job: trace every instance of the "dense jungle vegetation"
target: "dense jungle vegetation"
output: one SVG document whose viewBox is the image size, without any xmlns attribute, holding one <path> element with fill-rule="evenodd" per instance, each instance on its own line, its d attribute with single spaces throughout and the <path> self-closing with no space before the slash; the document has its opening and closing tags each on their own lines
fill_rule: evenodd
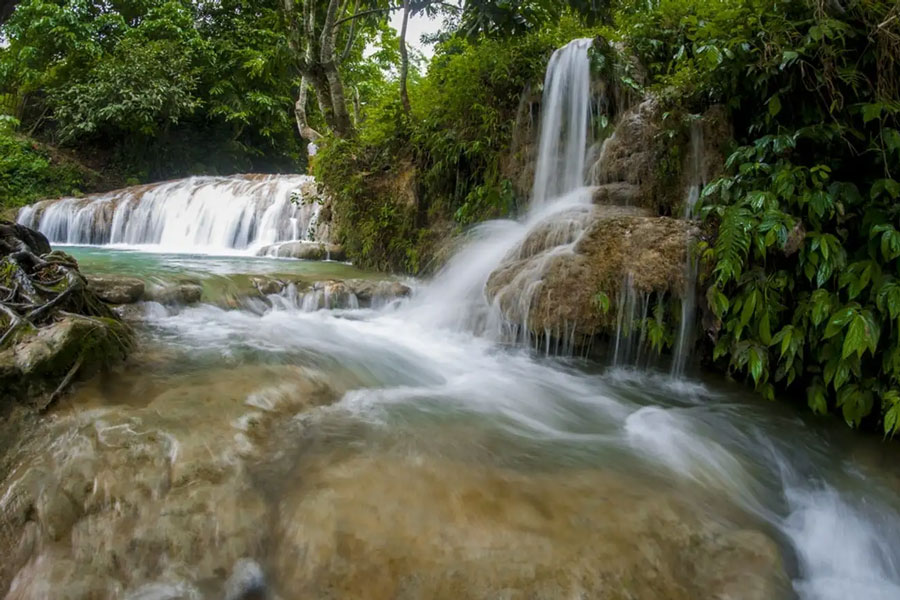
<svg viewBox="0 0 900 600">
<path fill-rule="evenodd" d="M 0 29 L 0 206 L 17 206 L 40 197 L 199 173 L 313 171 L 331 193 L 341 242 L 359 265 L 417 273 L 427 270 L 445 234 L 483 219 L 517 214 L 527 202 L 515 125 L 528 120 L 550 52 L 572 38 L 601 36 L 640 65 L 611 72 L 625 88 L 656 95 L 665 107 L 667 135 L 682 135 L 693 117 L 712 105 L 725 105 L 733 123 L 734 147 L 723 177 L 709 184 L 701 196 L 705 231 L 698 253 L 706 278 L 702 282 L 713 318 L 708 331 L 719 367 L 748 380 L 767 398 L 779 393 L 804 399 L 816 413 L 839 412 L 850 426 L 878 426 L 891 435 L 900 430 L 900 29 L 900 4 L 889 0 L 569 0 L 466 0 L 460 3 L 419 0 L 167 0 L 23 0 Z M 427 14 L 443 21 L 430 62 L 410 50 L 387 20 L 397 14 Z M 320 151 L 308 161 L 306 142 L 315 141 Z"/>
</svg>

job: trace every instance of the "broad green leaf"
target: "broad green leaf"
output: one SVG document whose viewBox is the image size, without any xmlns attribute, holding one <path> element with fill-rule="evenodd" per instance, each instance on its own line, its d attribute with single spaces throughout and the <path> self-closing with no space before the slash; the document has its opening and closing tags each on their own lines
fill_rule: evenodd
<svg viewBox="0 0 900 600">
<path fill-rule="evenodd" d="M 827 414 L 828 410 L 827 402 L 825 392 L 825 388 L 820 385 L 812 385 L 807 390 L 807 401 L 809 406 L 814 413 L 821 415 Z"/>
<path fill-rule="evenodd" d="M 834 312 L 831 316 L 824 332 L 824 338 L 827 339 L 832 337 L 842 331 L 856 313 L 856 308 L 852 307 L 845 307 Z"/>
<path fill-rule="evenodd" d="M 881 103 L 870 103 L 872 104 L 867 104 L 862 107 L 863 122 L 866 123 L 879 118 L 884 107 Z"/>
<path fill-rule="evenodd" d="M 773 117 L 777 116 L 781 110 L 781 102 L 779 96 L 776 94 L 771 97 L 768 102 L 768 111 L 770 116 Z"/>
<path fill-rule="evenodd" d="M 866 320 L 861 314 L 856 314 L 852 319 L 844 339 L 842 351 L 842 358 L 846 359 L 854 353 L 861 357 L 868 346 L 868 340 L 870 333 L 867 331 L 868 327 Z"/>
</svg>

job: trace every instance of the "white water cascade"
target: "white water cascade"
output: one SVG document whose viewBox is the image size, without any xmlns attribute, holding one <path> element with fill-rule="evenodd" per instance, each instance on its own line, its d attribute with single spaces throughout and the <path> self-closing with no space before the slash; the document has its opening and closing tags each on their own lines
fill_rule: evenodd
<svg viewBox="0 0 900 600">
<path fill-rule="evenodd" d="M 555 52 L 549 61 L 543 90 L 539 145 L 530 209 L 523 221 L 494 221 L 481 224 L 470 231 L 466 246 L 452 258 L 428 288 L 415 299 L 413 309 L 422 322 L 475 332 L 495 340 L 534 346 L 537 342 L 530 334 L 527 320 L 532 296 L 541 290 L 542 268 L 530 270 L 506 287 L 510 294 L 520 294 L 518 323 L 510 322 L 510 315 L 500 310 L 499 302 L 488 303 L 484 291 L 491 274 L 506 260 L 538 250 L 548 261 L 555 253 L 570 252 L 581 235 L 591 216 L 591 189 L 586 186 L 585 175 L 592 112 L 589 50 L 592 39 L 576 39 Z M 527 238 L 535 242 L 528 248 L 522 247 Z"/>
<path fill-rule="evenodd" d="M 531 204 L 531 211 L 538 210 L 548 203 L 585 185 L 585 170 L 591 112 L 591 85 L 589 52 L 593 39 L 576 39 L 554 53 L 549 62 L 545 78 L 542 102 L 542 116 L 539 146 Z"/>
<path fill-rule="evenodd" d="M 671 374 L 677 378 L 683 375 L 694 341 L 694 336 L 696 305 L 696 288 L 698 272 L 697 260 L 692 254 L 689 239 L 685 275 L 685 289 L 682 296 L 679 332 L 674 350 Z M 702 124 L 695 120 L 691 126 L 691 135 L 689 174 L 689 181 L 682 218 L 693 221 L 702 188 L 705 184 L 703 170 L 703 151 L 704 145 Z"/>
<path fill-rule="evenodd" d="M 319 203 L 293 203 L 292 198 L 296 193 L 302 199 L 314 195 L 314 179 L 304 175 L 238 175 L 226 177 L 195 177 L 156 184 L 137 186 L 95 196 L 44 201 L 22 209 L 17 217 L 19 223 L 41 231 L 53 244 L 136 246 L 176 253 L 192 252 L 213 254 L 247 252 L 265 245 L 285 241 L 314 239 Z"/>
</svg>

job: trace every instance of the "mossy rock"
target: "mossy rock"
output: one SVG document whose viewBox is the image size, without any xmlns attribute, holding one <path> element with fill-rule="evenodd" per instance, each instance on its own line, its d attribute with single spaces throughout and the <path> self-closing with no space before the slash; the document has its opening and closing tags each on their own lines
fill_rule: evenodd
<svg viewBox="0 0 900 600">
<path fill-rule="evenodd" d="M 0 400 L 18 402 L 30 401 L 39 407 L 43 407 L 70 373 L 80 378 L 87 377 L 124 359 L 133 337 L 129 327 L 115 318 L 101 317 L 91 317 L 66 313 L 59 320 L 24 335 L 0 352 Z"/>
<path fill-rule="evenodd" d="M 116 318 L 87 317 L 69 314 L 56 323 L 36 329 L 23 329 L 0 353 L 0 404 L 18 404 L 42 409 L 51 403 L 75 381 L 88 378 L 122 361 L 131 347 L 133 336 L 131 329 Z"/>
</svg>

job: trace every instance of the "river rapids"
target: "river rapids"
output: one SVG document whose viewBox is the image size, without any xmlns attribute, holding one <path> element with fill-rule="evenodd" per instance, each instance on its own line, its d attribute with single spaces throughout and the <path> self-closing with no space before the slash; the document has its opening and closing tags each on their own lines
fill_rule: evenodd
<svg viewBox="0 0 900 600">
<path fill-rule="evenodd" d="M 900 597 L 900 472 L 892 447 L 759 399 L 728 381 L 646 369 L 612 367 L 511 342 L 483 292 L 489 274 L 534 225 L 586 206 L 579 180 L 584 163 L 560 185 L 550 179 L 578 148 L 585 153 L 584 120 L 590 104 L 567 97 L 588 90 L 587 40 L 568 45 L 551 63 L 545 91 L 561 113 L 553 123 L 570 141 L 544 141 L 533 212 L 526 220 L 483 224 L 435 280 L 418 285 L 413 296 L 370 308 L 324 308 L 288 301 L 232 308 L 207 301 L 190 307 L 143 302 L 136 317 L 141 344 L 124 367 L 83 383 L 43 416 L 15 415 L 3 422 L 0 437 L 0 591 L 10 600 L 123 598 L 131 600 L 357 598 L 361 599 L 442 598 L 692 600 L 895 600 Z M 278 188 L 275 202 L 252 201 L 245 212 L 229 199 L 226 220 L 206 213 L 208 188 L 193 205 L 183 186 L 173 184 L 181 217 L 169 219 L 164 197 L 153 191 L 146 207 L 123 198 L 107 209 L 74 202 L 42 217 L 64 242 L 162 244 L 171 236 L 174 253 L 210 247 L 246 249 L 258 243 L 301 238 L 311 216 L 291 214 L 287 188 Z M 361 275 L 349 265 L 95 248 L 69 248 L 88 274 L 119 271 L 165 279 L 187 274 L 218 280 L 293 269 L 325 269 L 328 279 Z M 108 228 L 91 226 L 89 240 L 74 232 L 79 212 L 108 215 Z M 176 233 L 193 209 L 207 227 Z M 141 215 L 141 230 L 129 228 L 125 210 Z"/>
</svg>

